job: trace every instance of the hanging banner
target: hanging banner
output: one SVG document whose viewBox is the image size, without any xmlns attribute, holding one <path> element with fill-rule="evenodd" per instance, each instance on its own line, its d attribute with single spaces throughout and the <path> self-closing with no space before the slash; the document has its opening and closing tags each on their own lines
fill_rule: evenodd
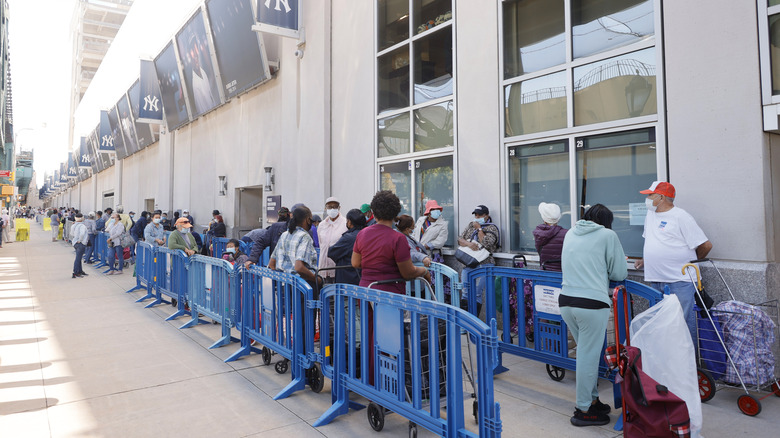
<svg viewBox="0 0 780 438">
<path fill-rule="evenodd" d="M 89 151 L 87 145 L 87 141 L 86 137 L 81 137 L 80 146 L 78 150 L 78 166 L 81 170 L 81 168 L 87 168 L 87 169 L 91 168 L 91 164 Z"/>
<path fill-rule="evenodd" d="M 139 96 L 131 96 L 131 101 L 137 102 L 138 106 L 137 113 L 138 115 L 137 122 L 162 124 L 163 118 L 163 109 L 161 101 L 161 94 L 155 67 L 154 62 L 150 60 L 140 60 L 140 86 L 138 90 Z"/>
<path fill-rule="evenodd" d="M 299 26 L 301 14 L 300 0 L 258 0 L 257 5 L 256 18 L 257 24 L 252 26 L 252 30 L 298 39 L 299 37 Z"/>
<path fill-rule="evenodd" d="M 67 168 L 67 178 L 71 179 L 73 178 L 77 178 L 78 174 L 77 169 L 76 162 L 74 158 L 74 152 L 68 153 Z"/>
<path fill-rule="evenodd" d="M 108 111 L 101 110 L 100 119 L 98 139 L 99 141 L 97 145 L 99 153 L 115 153 L 114 138 L 112 134 L 112 130 L 110 125 Z"/>
</svg>

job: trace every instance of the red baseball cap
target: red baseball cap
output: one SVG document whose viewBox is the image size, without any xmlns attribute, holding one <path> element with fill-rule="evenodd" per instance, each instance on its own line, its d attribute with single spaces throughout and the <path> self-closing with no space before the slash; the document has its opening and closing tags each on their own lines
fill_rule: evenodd
<svg viewBox="0 0 780 438">
<path fill-rule="evenodd" d="M 675 194 L 676 192 L 674 187 L 671 183 L 665 182 L 654 181 L 649 188 L 650 189 L 640 191 L 639 193 L 647 195 L 652 194 L 659 194 L 666 197 L 671 198 L 675 198 Z"/>
</svg>

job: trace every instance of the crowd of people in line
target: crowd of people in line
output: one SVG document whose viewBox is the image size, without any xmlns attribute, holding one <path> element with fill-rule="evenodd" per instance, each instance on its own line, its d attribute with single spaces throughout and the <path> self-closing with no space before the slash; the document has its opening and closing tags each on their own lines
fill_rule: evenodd
<svg viewBox="0 0 780 438">
<path fill-rule="evenodd" d="M 370 202 L 342 213 L 342 205 L 336 197 L 326 198 L 323 219 L 302 203 L 278 209 L 278 221 L 265 228 L 254 229 L 240 239 L 252 245 L 251 254 L 243 254 L 239 240 L 230 240 L 222 257 L 239 266 L 247 267 L 260 263 L 264 249 L 270 248 L 269 268 L 299 275 L 317 290 L 326 284 L 345 283 L 366 286 L 378 282 L 377 289 L 400 294 L 405 293 L 404 279 L 431 278 L 427 269 L 433 261 L 443 262 L 440 250 L 448 243 L 449 225 L 442 215 L 444 208 L 434 200 L 427 201 L 422 215 L 417 219 L 401 213 L 403 205 L 392 191 L 378 191 Z M 610 312 L 609 282 L 626 280 L 628 273 L 628 263 L 618 236 L 612 229 L 613 212 L 602 204 L 590 206 L 570 231 L 560 225 L 561 209 L 557 204 L 541 202 L 537 207 L 543 222 L 532 231 L 541 266 L 547 270 L 562 271 L 562 287 L 559 299 L 560 312 L 577 345 L 576 366 L 576 408 L 570 422 L 576 426 L 604 425 L 609 423 L 610 406 L 599 401 L 597 385 L 599 362 Z M 213 211 L 204 242 L 198 233 L 191 233 L 195 221 L 186 209 L 171 218 L 162 211 L 143 212 L 136 221 L 134 212 L 125 213 L 122 206 L 84 214 L 75 209 L 51 209 L 46 212 L 53 224 L 72 220 L 74 224 L 64 238 L 72 243 L 76 252 L 72 278 L 85 276 L 81 263 L 95 262 L 95 235 L 105 230 L 109 236 L 109 276 L 122 274 L 125 259 L 134 260 L 134 243 L 140 241 L 183 251 L 189 256 L 199 253 L 208 254 L 208 239 L 226 236 L 226 227 L 218 209 Z M 678 297 L 693 340 L 695 340 L 694 287 L 682 274 L 681 267 L 692 260 L 705 258 L 713 247 L 691 215 L 674 205 L 675 188 L 668 182 L 656 182 L 642 192 L 647 209 L 643 236 L 645 240 L 643 256 L 635 262 L 635 269 L 644 269 L 644 280 L 661 292 L 666 287 Z M 473 217 L 458 236 L 455 249 L 469 254 L 476 261 L 471 267 L 495 263 L 494 255 L 500 248 L 500 232 L 486 205 L 478 205 L 472 212 Z M 485 287 L 484 279 L 476 285 L 477 315 L 481 313 Z M 52 240 L 57 241 L 58 227 L 52 226 Z M 464 296 L 460 307 L 467 306 Z"/>
</svg>

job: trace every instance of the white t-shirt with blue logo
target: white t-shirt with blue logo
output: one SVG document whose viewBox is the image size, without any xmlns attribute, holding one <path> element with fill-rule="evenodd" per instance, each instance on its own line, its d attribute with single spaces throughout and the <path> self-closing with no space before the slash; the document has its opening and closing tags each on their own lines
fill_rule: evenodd
<svg viewBox="0 0 780 438">
<path fill-rule="evenodd" d="M 645 220 L 643 237 L 645 238 L 644 247 L 644 281 L 655 282 L 691 281 L 688 275 L 682 273 L 682 266 L 697 258 L 695 249 L 708 240 L 704 233 L 690 214 L 678 207 L 674 207 L 670 210 L 661 213 L 648 210 Z"/>
</svg>

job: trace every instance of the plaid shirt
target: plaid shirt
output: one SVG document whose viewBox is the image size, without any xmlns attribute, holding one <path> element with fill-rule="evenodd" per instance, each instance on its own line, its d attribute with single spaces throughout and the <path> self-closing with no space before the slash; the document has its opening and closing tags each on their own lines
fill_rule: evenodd
<svg viewBox="0 0 780 438">
<path fill-rule="evenodd" d="M 301 260 L 313 273 L 317 263 L 317 254 L 311 236 L 303 228 L 298 227 L 292 235 L 287 230 L 281 235 L 271 257 L 277 261 L 276 267 L 287 273 L 295 273 L 294 265 L 296 261 Z"/>
</svg>

